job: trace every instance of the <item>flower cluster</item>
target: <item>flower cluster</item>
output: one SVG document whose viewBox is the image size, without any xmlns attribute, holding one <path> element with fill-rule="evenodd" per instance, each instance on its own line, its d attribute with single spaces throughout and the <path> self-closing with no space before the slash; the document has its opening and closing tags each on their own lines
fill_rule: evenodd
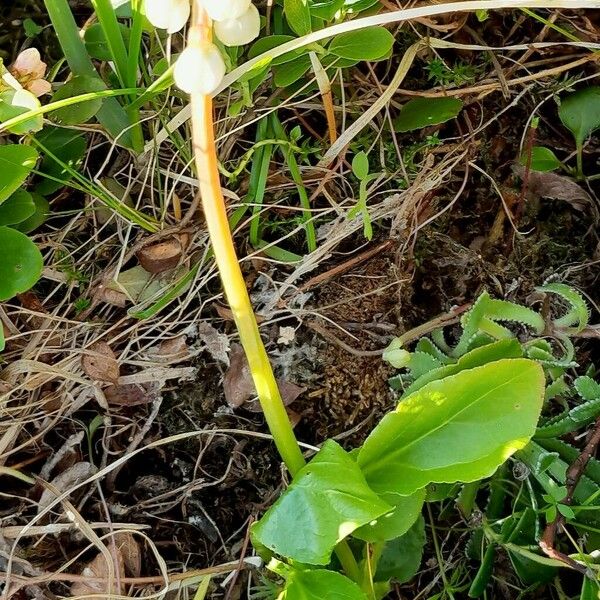
<svg viewBox="0 0 600 600">
<path fill-rule="evenodd" d="M 252 0 L 200 0 L 202 7 L 213 22 L 213 30 L 217 39 L 225 46 L 239 46 L 249 43 L 258 36 L 260 28 L 260 17 L 257 8 L 252 4 Z M 188 93 L 196 93 L 209 94 L 217 88 L 224 76 L 226 68 L 224 60 L 218 47 L 210 41 L 201 42 L 200 47 L 188 48 L 184 50 L 175 64 L 174 75 L 175 81 L 179 88 Z M 155 27 L 164 29 L 169 33 L 177 32 L 184 27 L 190 16 L 190 0 L 146 0 L 145 6 L 147 18 Z"/>
</svg>

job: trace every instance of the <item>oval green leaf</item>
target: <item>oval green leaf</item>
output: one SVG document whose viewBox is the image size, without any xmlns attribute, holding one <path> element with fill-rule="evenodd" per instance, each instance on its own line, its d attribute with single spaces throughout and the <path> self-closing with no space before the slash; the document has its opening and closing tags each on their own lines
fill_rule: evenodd
<svg viewBox="0 0 600 600">
<path fill-rule="evenodd" d="M 85 30 L 84 39 L 86 49 L 90 57 L 98 60 L 107 61 L 113 60 L 112 55 L 101 23 L 95 23 Z M 129 46 L 130 33 L 130 29 L 121 23 L 119 23 L 119 28 L 126 46 Z"/>
<path fill-rule="evenodd" d="M 97 112 L 101 109 L 103 100 L 99 97 L 91 100 L 71 105 L 57 110 L 52 113 L 52 117 L 59 123 L 67 125 L 73 125 L 85 123 L 95 116 Z M 76 76 L 59 88 L 52 98 L 52 102 L 78 96 L 86 93 L 103 91 L 106 87 L 104 83 L 98 78 L 85 76 Z"/>
<path fill-rule="evenodd" d="M 24 89 L 18 90 L 6 90 L 0 94 L 0 122 L 6 121 L 12 118 L 40 108 L 41 104 L 36 96 L 30 92 Z M 10 132 L 18 135 L 22 135 L 33 132 L 40 131 L 43 126 L 43 119 L 42 115 L 38 115 L 13 126 L 8 128 Z"/>
<path fill-rule="evenodd" d="M 531 155 L 530 166 L 532 170 L 540 172 L 549 172 L 560 168 L 562 164 L 551 149 L 540 146 L 534 146 L 531 150 Z M 527 155 L 522 155 L 519 163 L 526 167 L 528 161 Z"/>
<path fill-rule="evenodd" d="M 248 52 L 248 58 L 250 59 L 255 58 L 281 45 L 294 39 L 293 36 L 283 35 L 273 35 L 271 36 L 261 37 L 251 46 Z M 304 49 L 302 49 L 283 54 L 283 55 L 270 60 L 270 64 L 274 65 L 286 63 L 304 54 Z"/>
<path fill-rule="evenodd" d="M 369 163 L 367 155 L 364 151 L 359 151 L 354 157 L 352 161 L 352 169 L 353 173 L 357 179 L 361 180 L 365 180 L 368 176 L 369 172 Z"/>
<path fill-rule="evenodd" d="M 563 124 L 571 131 L 575 138 L 577 145 L 581 146 L 589 134 L 600 127 L 600 89 L 599 85 L 579 90 L 563 98 L 559 110 L 559 116 Z"/>
<path fill-rule="evenodd" d="M 273 67 L 273 81 L 277 87 L 286 87 L 298 81 L 311 67 L 310 58 L 306 55 L 296 57 L 293 61 L 288 62 L 285 64 Z"/>
<path fill-rule="evenodd" d="M 534 434 L 544 398 L 545 382 L 543 368 L 532 360 L 519 358 L 499 360 L 428 384 L 400 402 L 395 412 L 386 415 L 369 436 L 358 454 L 357 461 L 370 487 L 376 492 L 387 492 L 392 489 L 398 494 L 409 495 L 433 482 L 470 482 L 489 476 L 512 454 L 525 446 Z"/>
<path fill-rule="evenodd" d="M 22 189 L 19 189 L 0 205 L 0 226 L 9 225 L 15 225 L 21 223 L 34 214 L 35 210 L 35 205 L 31 194 Z"/>
<path fill-rule="evenodd" d="M 38 157 L 37 151 L 33 148 L 29 146 L 13 144 L 8 144 L 4 145 L 0 145 L 0 204 L 8 198 L 18 189 L 25 180 L 35 165 Z"/>
<path fill-rule="evenodd" d="M 284 0 L 283 3 L 285 16 L 289 26 L 297 35 L 302 36 L 312 32 L 310 8 L 309 8 L 307 0 Z"/>
<path fill-rule="evenodd" d="M 72 175 L 50 155 L 53 155 L 68 166 L 76 168 L 82 160 L 85 155 L 87 144 L 85 137 L 78 131 L 56 127 L 48 127 L 35 137 L 41 144 L 43 158 L 38 171 L 47 177 L 36 186 L 36 192 L 43 195 L 49 195 L 60 189 L 71 180 Z"/>
<path fill-rule="evenodd" d="M 35 230 L 45 222 L 49 215 L 50 209 L 48 201 L 42 195 L 35 193 L 31 194 L 35 209 L 34 213 L 29 217 L 15 226 L 16 229 L 24 233 L 29 233 Z"/>
<path fill-rule="evenodd" d="M 421 129 L 430 126 L 444 123 L 457 116 L 462 108 L 463 104 L 461 100 L 457 98 L 414 98 L 404 105 L 399 115 L 394 121 L 394 130 L 400 132 L 406 132 Z"/>
<path fill-rule="evenodd" d="M 27 291 L 37 282 L 41 275 L 43 267 L 42 255 L 37 247 L 26 235 L 12 228 L 1 226 L 0 233 L 0 301 L 8 300 L 17 294 Z"/>
<path fill-rule="evenodd" d="M 377 60 L 386 57 L 391 50 L 394 42 L 394 37 L 385 27 L 373 26 L 357 31 L 339 34 L 333 38 L 328 48 L 330 53 L 342 58 L 356 60 Z"/>
<path fill-rule="evenodd" d="M 356 462 L 334 441 L 328 440 L 316 456 L 300 471 L 286 491 L 252 528 L 252 537 L 261 545 L 280 555 L 306 564 L 325 565 L 329 563 L 332 552 L 337 543 L 361 526 L 390 511 L 392 507 L 377 496 L 368 486 Z"/>
</svg>

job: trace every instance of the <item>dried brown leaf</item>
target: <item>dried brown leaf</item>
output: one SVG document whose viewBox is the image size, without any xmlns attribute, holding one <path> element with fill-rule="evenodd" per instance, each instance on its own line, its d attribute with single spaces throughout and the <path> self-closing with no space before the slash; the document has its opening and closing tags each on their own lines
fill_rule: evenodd
<svg viewBox="0 0 600 600">
<path fill-rule="evenodd" d="M 531 198 L 549 198 L 566 201 L 573 206 L 576 210 L 583 211 L 590 206 L 591 200 L 589 194 L 574 181 L 568 177 L 552 172 L 546 172 L 530 171 L 528 177 L 528 196 Z M 520 165 L 515 165 L 515 171 L 519 177 L 525 177 L 525 168 Z"/>
<path fill-rule="evenodd" d="M 170 238 L 170 239 L 145 247 L 136 253 L 137 258 L 144 269 L 151 273 L 160 273 L 175 268 L 179 263 L 182 253 L 181 241 L 177 238 Z"/>
<path fill-rule="evenodd" d="M 81 483 L 96 473 L 97 468 L 89 462 L 77 462 L 54 478 L 50 483 L 53 488 L 55 488 L 58 494 L 62 494 L 77 485 Z M 56 499 L 57 495 L 49 488 L 45 488 L 38 503 L 38 514 L 46 508 Z"/>
<path fill-rule="evenodd" d="M 74 582 L 71 586 L 70 592 L 73 597 L 80 596 L 86 596 L 94 594 L 122 594 L 123 590 L 119 589 L 116 581 L 113 582 L 112 589 L 108 589 L 109 585 L 108 581 L 109 571 L 106 558 L 103 554 L 98 553 L 92 561 L 86 565 L 82 571 L 81 575 L 88 579 Z M 121 579 L 125 576 L 124 563 L 123 559 L 117 550 L 116 562 L 118 566 L 120 578 Z M 97 578 L 103 579 L 101 581 L 93 581 Z"/>
<path fill-rule="evenodd" d="M 206 347 L 206 349 L 212 357 L 214 359 L 229 365 L 230 359 L 229 354 L 230 345 L 228 335 L 218 332 L 213 326 L 206 322 L 200 322 L 198 326 L 198 338 Z"/>
<path fill-rule="evenodd" d="M 85 352 L 82 359 L 82 365 L 85 372 L 90 378 L 96 381 L 115 383 L 117 382 L 120 374 L 120 368 L 116 356 L 108 344 L 103 341 L 99 341 L 90 346 Z"/>
<path fill-rule="evenodd" d="M 141 573 L 141 552 L 140 547 L 134 536 L 128 532 L 119 532 L 114 537 L 116 547 L 122 557 L 126 574 L 131 577 L 139 577 Z"/>
<path fill-rule="evenodd" d="M 117 384 L 111 385 L 103 390 L 107 401 L 109 405 L 118 406 L 134 406 L 152 403 L 157 399 L 160 389 L 160 385 L 156 383 L 135 384 L 131 383 L 129 384 Z"/>
<path fill-rule="evenodd" d="M 255 399 L 256 393 L 249 366 L 243 349 L 239 344 L 234 344 L 231 349 L 230 358 L 230 365 L 224 377 L 224 392 L 227 403 L 232 408 L 237 408 L 241 406 L 253 412 L 261 412 L 260 403 Z M 276 379 L 284 405 L 287 406 L 294 402 L 306 389 L 291 382 L 281 379 Z"/>
</svg>

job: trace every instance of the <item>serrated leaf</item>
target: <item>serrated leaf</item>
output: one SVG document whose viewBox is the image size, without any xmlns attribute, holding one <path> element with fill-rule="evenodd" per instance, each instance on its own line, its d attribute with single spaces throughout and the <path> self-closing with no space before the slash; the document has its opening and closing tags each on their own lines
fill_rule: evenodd
<svg viewBox="0 0 600 600">
<path fill-rule="evenodd" d="M 403 535 L 386 543 L 377 567 L 375 578 L 378 581 L 391 579 L 399 583 L 409 582 L 417 573 L 421 562 L 426 538 L 424 520 L 421 515 L 409 530 Z"/>
<path fill-rule="evenodd" d="M 439 98 L 415 98 L 409 101 L 403 106 L 399 115 L 394 121 L 394 130 L 400 132 L 406 132 L 421 129 L 433 125 L 444 123 L 457 116 L 461 110 L 463 105 L 462 101 L 458 98 L 446 97 Z"/>
<path fill-rule="evenodd" d="M 554 320 L 554 324 L 560 327 L 568 327 L 570 332 L 578 333 L 586 327 L 589 321 L 589 310 L 586 302 L 582 295 L 574 288 L 565 284 L 559 283 L 552 283 L 536 288 L 538 291 L 549 292 L 559 295 L 570 304 L 570 307 L 564 315 Z"/>
<path fill-rule="evenodd" d="M 7 199 L 4 203 L 0 204 L 0 226 L 7 225 L 15 225 L 24 221 L 32 215 L 36 210 L 34 202 L 31 195 L 23 189 L 19 189 Z"/>
<path fill-rule="evenodd" d="M 356 462 L 334 441 L 328 440 L 316 456 L 297 475 L 287 490 L 252 528 L 252 537 L 260 544 L 278 554 L 306 564 L 325 565 L 329 563 L 332 552 L 336 544 L 361 526 L 390 511 L 392 507 L 377 496 L 368 486 Z"/>
<path fill-rule="evenodd" d="M 357 461 L 363 472 L 369 486 L 376 492 L 394 490 L 400 494 L 408 495 L 432 482 L 470 482 L 488 476 L 513 453 L 526 445 L 534 433 L 543 402 L 545 381 L 542 367 L 529 359 L 502 359 L 428 384 L 399 403 L 396 411 L 385 416 L 369 436 L 358 454 Z"/>
<path fill-rule="evenodd" d="M 600 127 L 600 87 L 594 86 L 579 90 L 561 99 L 561 104 L 559 110 L 559 116 L 562 122 L 572 133 L 575 138 L 577 145 L 581 146 L 589 134 Z"/>
<path fill-rule="evenodd" d="M 43 260 L 40 252 L 36 245 L 24 234 L 10 227 L 2 226 L 0 230 L 0 269 L 0 301 L 8 300 L 17 294 L 29 290 L 38 280 L 41 275 L 43 267 Z"/>
<path fill-rule="evenodd" d="M 360 60 L 368 60 L 373 61 L 386 57 L 391 50 L 394 43 L 394 37 L 385 27 L 373 26 L 356 31 L 340 34 L 334 37 L 328 47 L 328 52 L 343 59 Z"/>
<path fill-rule="evenodd" d="M 548 172 L 560 168 L 562 164 L 551 149 L 540 146 L 534 146 L 531 150 L 530 167 L 532 170 L 540 172 Z M 525 154 L 521 156 L 520 163 L 521 165 L 526 166 L 529 160 L 528 156 Z"/>
<path fill-rule="evenodd" d="M 586 376 L 582 376 L 577 378 L 574 382 L 575 389 L 582 399 L 587 400 L 594 400 L 600 398 L 600 384 L 598 383 L 590 377 Z"/>
<path fill-rule="evenodd" d="M 4 145 L 0 145 L 0 204 L 8 198 L 18 189 L 25 180 L 35 165 L 38 157 L 37 151 L 33 148 L 29 146 L 13 144 L 8 144 Z"/>
</svg>

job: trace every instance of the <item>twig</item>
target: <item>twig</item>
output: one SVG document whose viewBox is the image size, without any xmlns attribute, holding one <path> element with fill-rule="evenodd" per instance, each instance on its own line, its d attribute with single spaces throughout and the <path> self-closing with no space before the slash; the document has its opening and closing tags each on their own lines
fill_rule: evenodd
<svg viewBox="0 0 600 600">
<path fill-rule="evenodd" d="M 567 494 L 562 503 L 571 506 L 575 490 L 591 457 L 595 454 L 597 448 L 600 443 L 600 416 L 596 421 L 592 432 L 586 445 L 581 453 L 568 469 L 566 475 Z M 564 525 L 564 516 L 558 513 L 555 519 L 547 525 L 539 544 L 544 553 L 551 558 L 553 558 L 565 563 L 570 567 L 585 575 L 589 574 L 586 566 L 578 562 L 555 548 L 555 540 L 558 530 Z"/>
</svg>

